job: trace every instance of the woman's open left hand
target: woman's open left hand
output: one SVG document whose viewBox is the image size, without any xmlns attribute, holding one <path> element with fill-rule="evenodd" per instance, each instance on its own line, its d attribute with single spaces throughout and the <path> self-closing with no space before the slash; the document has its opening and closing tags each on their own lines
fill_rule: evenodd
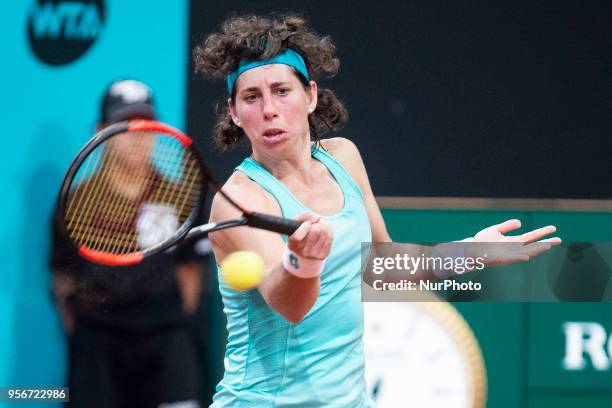
<svg viewBox="0 0 612 408">
<path fill-rule="evenodd" d="M 556 227 L 551 225 L 536 229 L 521 235 L 508 236 L 504 234 L 521 228 L 521 222 L 516 219 L 512 219 L 486 228 L 477 233 L 469 242 L 492 244 L 486 246 L 486 251 L 482 248 L 477 249 L 476 252 L 486 252 L 485 265 L 488 267 L 505 265 L 517 262 L 527 261 L 531 258 L 547 251 L 553 247 L 561 243 L 561 239 L 557 237 L 545 238 L 556 231 Z"/>
</svg>

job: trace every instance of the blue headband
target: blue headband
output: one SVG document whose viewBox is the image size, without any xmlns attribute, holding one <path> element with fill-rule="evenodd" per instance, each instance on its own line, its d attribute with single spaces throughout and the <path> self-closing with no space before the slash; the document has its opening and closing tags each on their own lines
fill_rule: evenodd
<svg viewBox="0 0 612 408">
<path fill-rule="evenodd" d="M 227 82 L 228 90 L 231 95 L 236 80 L 241 74 L 248 70 L 262 66 L 272 64 L 283 64 L 292 67 L 302 74 L 307 80 L 310 80 L 304 60 L 300 54 L 291 49 L 287 49 L 286 51 L 266 60 L 256 60 L 248 62 L 241 60 L 237 70 L 229 73 L 227 77 Z"/>
</svg>

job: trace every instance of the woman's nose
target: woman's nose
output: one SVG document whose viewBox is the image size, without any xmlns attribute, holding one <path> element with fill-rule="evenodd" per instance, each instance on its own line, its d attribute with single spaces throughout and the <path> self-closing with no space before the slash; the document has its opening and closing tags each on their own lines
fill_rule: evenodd
<svg viewBox="0 0 612 408">
<path fill-rule="evenodd" d="M 262 100 L 263 98 L 263 114 L 265 119 L 271 119 L 277 116 L 276 108 L 275 107 L 270 93 L 268 93 L 263 95 Z"/>
</svg>

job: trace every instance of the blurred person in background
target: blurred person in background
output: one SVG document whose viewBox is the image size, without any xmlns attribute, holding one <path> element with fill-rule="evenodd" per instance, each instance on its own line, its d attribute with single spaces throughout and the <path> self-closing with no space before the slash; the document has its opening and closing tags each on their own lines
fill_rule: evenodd
<svg viewBox="0 0 612 408">
<path fill-rule="evenodd" d="M 68 407 L 167 407 L 195 408 L 200 406 L 199 401 L 202 368 L 190 322 L 198 306 L 202 282 L 201 264 L 210 251 L 207 239 L 173 249 L 135 266 L 112 267 L 93 264 L 79 257 L 66 242 L 54 219 L 52 248 L 50 261 L 53 272 L 53 292 L 68 338 L 69 349 L 68 380 L 70 400 Z M 157 119 L 151 89 L 143 83 L 135 80 L 121 80 L 110 84 L 102 100 L 100 120 L 96 130 L 120 121 L 132 119 Z M 109 194 L 116 194 L 120 200 L 130 202 L 129 183 L 109 186 Z M 156 234 L 155 227 L 162 225 L 154 223 L 144 234 Z"/>
</svg>

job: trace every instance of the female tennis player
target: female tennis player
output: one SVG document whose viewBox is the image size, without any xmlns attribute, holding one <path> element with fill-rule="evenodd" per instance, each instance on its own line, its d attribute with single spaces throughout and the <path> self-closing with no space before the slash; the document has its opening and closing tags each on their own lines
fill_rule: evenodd
<svg viewBox="0 0 612 408">
<path fill-rule="evenodd" d="M 226 192 L 251 210 L 304 221 L 300 228 L 288 238 L 270 232 L 244 227 L 214 232 L 210 237 L 217 261 L 234 251 L 245 250 L 255 251 L 263 256 L 268 273 L 256 290 L 236 293 L 220 282 L 229 333 L 225 359 L 225 375 L 217 387 L 212 407 L 370 407 L 375 405 L 366 394 L 362 340 L 363 330 L 363 309 L 360 299 L 360 250 L 362 242 L 387 242 L 391 241 L 370 186 L 365 168 L 357 148 L 351 141 L 343 138 L 319 139 L 324 131 L 338 129 L 347 118 L 347 112 L 331 90 L 319 88 L 315 79 L 336 74 L 339 64 L 330 38 L 318 36 L 298 17 L 272 18 L 247 16 L 227 19 L 219 32 L 210 35 L 195 49 L 196 69 L 209 77 L 226 80 L 229 94 L 226 108 L 219 113 L 215 134 L 218 144 L 225 149 L 246 139 L 253 154 L 244 160 L 225 184 Z M 486 242 L 535 242 L 555 231 L 554 227 L 545 227 L 520 236 L 506 237 L 505 233 L 520 227 L 519 220 L 510 220 L 479 232 L 472 240 Z M 238 216 L 237 211 L 217 194 L 212 204 L 211 221 L 220 221 Z M 556 237 L 543 242 L 559 242 Z"/>
</svg>

